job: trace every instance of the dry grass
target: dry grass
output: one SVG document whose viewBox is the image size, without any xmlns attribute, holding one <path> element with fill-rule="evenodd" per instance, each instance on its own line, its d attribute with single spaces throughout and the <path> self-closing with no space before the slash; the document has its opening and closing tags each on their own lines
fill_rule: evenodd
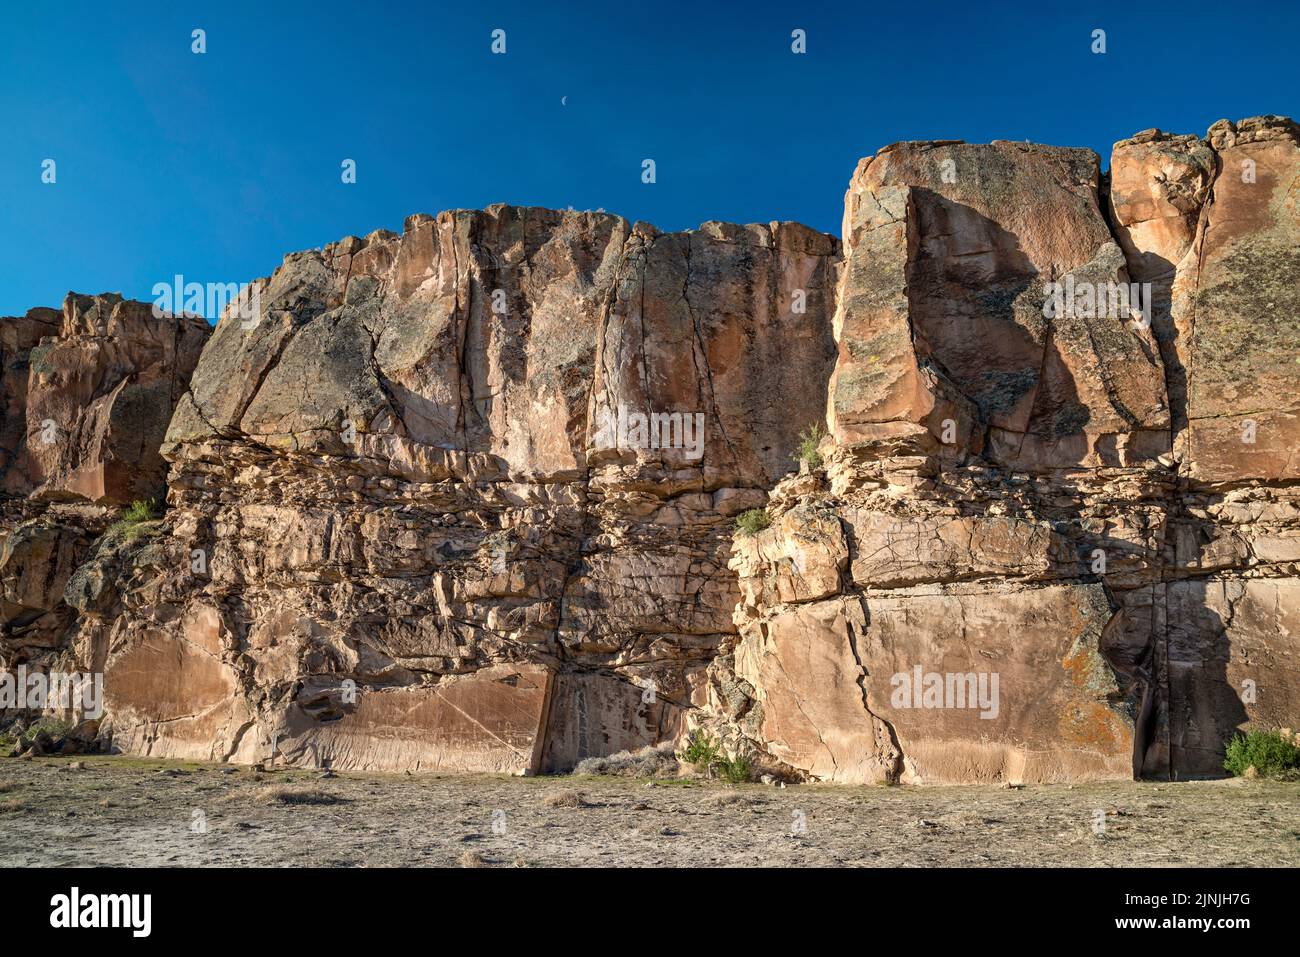
<svg viewBox="0 0 1300 957">
<path fill-rule="evenodd" d="M 644 778 L 675 778 L 682 772 L 671 743 L 654 746 L 647 746 L 635 751 L 621 751 L 609 756 L 583 759 L 572 772 L 577 776 L 590 775 L 622 776 Z"/>
<path fill-rule="evenodd" d="M 322 790 L 284 785 L 271 785 L 260 789 L 252 798 L 257 803 L 267 805 L 330 805 L 343 803 L 346 799 Z"/>
<path fill-rule="evenodd" d="M 579 808 L 588 806 L 584 792 L 573 789 L 564 789 L 547 794 L 543 801 L 544 806 L 550 808 Z"/>
<path fill-rule="evenodd" d="M 486 862 L 478 852 L 473 850 L 465 850 L 460 856 L 458 860 L 459 866 L 463 868 L 482 868 L 487 866 Z"/>
<path fill-rule="evenodd" d="M 751 796 L 737 791 L 721 791 L 708 794 L 701 803 L 706 806 L 715 807 L 723 807 L 737 805 L 749 805 L 763 802 Z"/>
<path fill-rule="evenodd" d="M 14 790 L 16 786 L 13 782 L 0 782 L 0 793 L 8 793 Z"/>
<path fill-rule="evenodd" d="M 967 828 L 978 829 L 998 823 L 996 819 L 988 817 L 984 814 L 972 811 L 958 811 L 940 817 L 937 823 L 943 826 L 957 828 Z"/>
<path fill-rule="evenodd" d="M 254 784 L 248 771 L 218 777 L 218 765 L 177 778 L 154 773 L 161 767 L 186 767 L 178 762 L 93 756 L 82 773 L 52 773 L 55 763 L 0 759 L 0 779 L 16 786 L 0 800 L 21 799 L 24 806 L 0 815 L 0 867 L 62 866 L 69 860 L 99 867 L 160 866 L 457 866 L 464 850 L 473 847 L 489 869 L 507 869 L 520 856 L 529 866 L 796 867 L 839 865 L 888 867 L 1129 866 L 1300 866 L 1300 784 L 1239 778 L 1212 782 L 1099 782 L 1009 790 L 994 786 L 895 788 L 818 785 L 774 788 L 611 776 L 517 778 L 504 775 L 404 775 L 344 772 L 328 782 L 295 772 Z M 257 802 L 257 795 L 273 785 L 317 789 L 348 802 L 327 807 Z M 196 840 L 188 825 L 196 807 L 206 807 L 211 840 Z M 493 808 L 509 814 L 508 832 L 490 831 Z M 547 794 L 580 790 L 585 807 L 567 797 L 548 807 Z M 39 822 L 41 840 L 17 840 L 16 831 Z M 1092 833 L 1096 811 L 1124 813 L 1105 814 L 1105 836 Z M 806 820 L 807 832 L 797 841 L 791 829 Z M 114 804 L 111 812 L 95 806 L 106 798 Z"/>
<path fill-rule="evenodd" d="M 25 810 L 26 804 L 20 799 L 8 799 L 10 800 L 0 801 L 0 812 L 11 813 L 21 812 Z"/>
</svg>

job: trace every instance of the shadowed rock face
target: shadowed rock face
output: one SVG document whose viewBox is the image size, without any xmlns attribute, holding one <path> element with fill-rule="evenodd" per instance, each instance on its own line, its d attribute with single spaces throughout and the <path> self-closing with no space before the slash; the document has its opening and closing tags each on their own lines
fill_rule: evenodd
<svg viewBox="0 0 1300 957">
<path fill-rule="evenodd" d="M 860 162 L 845 200 L 846 275 L 837 316 L 841 354 L 830 405 L 837 438 L 847 441 L 929 431 L 942 439 L 942 421 L 951 419 L 960 441 L 946 440 L 952 450 L 980 451 L 997 464 L 1021 470 L 1136 463 L 1168 451 L 1169 420 L 1160 361 L 1150 334 L 1127 320 L 1080 307 L 1044 315 L 1047 284 L 1116 286 L 1127 281 L 1124 257 L 1098 205 L 1098 158 L 1089 151 L 1000 142 L 989 145 L 904 142 Z M 883 311 L 871 300 L 890 293 L 892 308 Z"/>
<path fill-rule="evenodd" d="M 258 315 L 222 318 L 193 362 L 207 330 L 151 325 L 147 306 L 70 296 L 56 343 L 33 348 L 58 317 L 40 309 L 3 325 L 5 484 L 12 489 L 1 560 L 8 662 L 32 656 L 105 673 L 108 713 L 100 734 L 131 753 L 343 767 L 539 772 L 704 729 L 764 772 L 840 782 L 1033 781 L 1218 773 L 1224 741 L 1247 722 L 1293 725 L 1300 696 L 1293 618 L 1300 560 L 1292 410 L 1300 368 L 1281 346 L 1294 339 L 1297 176 L 1295 124 L 1266 117 L 1214 125 L 1206 139 L 1148 131 L 1116 145 L 1108 180 L 1092 152 L 1024 144 L 902 143 L 860 162 L 846 197 L 843 243 L 795 224 L 708 225 L 678 234 L 600 214 L 503 207 L 410 217 L 401 236 L 383 231 L 294 255 L 257 287 Z M 167 517 L 152 536 L 103 535 L 106 511 L 155 480 L 169 462 Z M 80 437 L 66 448 L 31 450 L 31 424 L 54 415 Z M 825 422 L 820 459 L 792 474 L 803 429 Z M 733 534 L 737 514 L 764 505 L 772 526 L 753 535 Z M 152 411 L 134 431 L 117 426 L 132 408 Z"/>
<path fill-rule="evenodd" d="M 1214 126 L 1206 139 L 1149 131 L 1115 145 L 1109 183 L 1101 183 L 1092 153 L 1019 144 L 901 143 L 859 163 L 846 199 L 844 262 L 834 323 L 840 353 L 829 390 L 825 472 L 784 480 L 771 495 L 772 528 L 735 543 L 740 641 L 710 669 L 714 725 L 736 750 L 750 745 L 797 773 L 844 781 L 1064 780 L 1136 773 L 1180 777 L 1222 773 L 1223 743 L 1246 724 L 1293 725 L 1300 665 L 1289 619 L 1296 576 L 1293 406 L 1300 369 L 1280 342 L 1294 342 L 1299 167 L 1294 123 L 1265 117 Z M 1149 312 L 1044 309 L 1045 283 L 1152 284 L 1139 299 Z"/>
<path fill-rule="evenodd" d="M 1288 726 L 1296 712 L 1300 666 L 1293 636 L 1298 554 L 1294 544 L 1300 505 L 1294 486 L 1300 445 L 1297 415 L 1300 373 L 1294 352 L 1300 333 L 1300 131 L 1289 119 L 1269 116 L 1213 124 L 1205 138 L 1171 137 L 1152 130 L 1117 144 L 1112 159 L 1115 220 L 1131 262 L 1161 289 L 1154 325 L 1166 363 L 1179 473 L 1186 478 L 1168 507 L 1163 579 L 1122 596 L 1132 607 L 1138 642 L 1148 640 L 1158 687 L 1143 764 L 1151 773 L 1214 773 L 1221 768 L 1222 742 L 1248 719 L 1266 726 Z"/>
<path fill-rule="evenodd" d="M 177 399 L 183 394 L 209 331 L 201 318 L 154 317 L 151 305 L 108 294 L 92 296 L 68 294 L 61 311 L 34 308 L 26 316 L 0 319 L 0 356 L 4 402 L 0 458 L 4 488 L 0 500 L 0 615 L 3 621 L 0 661 L 47 663 L 64 647 L 75 612 L 63 599 L 64 590 L 119 506 L 141 499 L 164 499 L 167 466 L 158 452 Z"/>
</svg>

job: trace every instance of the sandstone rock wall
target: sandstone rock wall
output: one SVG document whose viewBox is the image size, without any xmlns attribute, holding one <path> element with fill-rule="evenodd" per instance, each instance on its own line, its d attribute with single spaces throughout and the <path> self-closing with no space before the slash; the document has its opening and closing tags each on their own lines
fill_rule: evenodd
<svg viewBox="0 0 1300 957">
<path fill-rule="evenodd" d="M 151 306 L 109 294 L 94 296 L 68 295 L 61 311 L 34 308 L 26 316 L 0 319 L 0 384 L 4 397 L 0 458 L 3 492 L 0 497 L 0 662 L 7 667 L 23 661 L 47 667 L 66 652 L 76 611 L 64 600 L 64 590 L 112 520 L 117 508 L 138 499 L 164 500 L 167 467 L 158 452 L 176 402 L 183 393 L 208 333 L 208 323 L 198 318 L 155 317 Z"/>
<path fill-rule="evenodd" d="M 827 469 L 784 481 L 772 494 L 773 527 L 736 544 L 739 642 L 719 655 L 711 669 L 711 709 L 732 749 L 755 749 L 789 772 L 842 781 L 1064 780 L 1142 774 L 1181 777 L 1221 773 L 1223 745 L 1238 728 L 1294 724 L 1300 656 L 1289 622 L 1296 610 L 1295 413 L 1300 180 L 1295 123 L 1267 117 L 1213 126 L 1206 139 L 1148 131 L 1116 145 L 1108 183 L 1093 153 L 1020 144 L 899 143 L 860 163 L 846 198 L 844 268 L 834 322 L 840 352 L 828 396 Z M 1051 283 L 1084 292 L 1150 282 L 1149 310 L 1047 307 Z M 997 677 L 996 707 L 971 705 L 979 681 Z M 948 684 L 928 702 L 920 692 L 931 675 Z"/>
<path fill-rule="evenodd" d="M 1297 712 L 1300 662 L 1293 631 L 1297 592 L 1297 479 L 1300 315 L 1300 128 L 1289 119 L 1269 116 L 1213 124 L 1204 139 L 1147 132 L 1115 145 L 1111 197 L 1116 228 L 1134 272 L 1154 282 L 1158 293 L 1153 327 L 1160 341 L 1174 422 L 1173 455 L 1181 482 L 1167 508 L 1160 578 L 1122 596 L 1138 634 L 1130 642 L 1148 641 L 1157 689 L 1155 714 L 1145 741 L 1144 768 L 1152 774 L 1208 774 L 1220 770 L 1223 741 L 1247 722 L 1287 726 Z"/>
<path fill-rule="evenodd" d="M 211 330 L 153 320 L 144 305 L 70 296 L 61 321 L 48 309 L 3 322 L 5 532 L 0 560 L 7 663 L 40 654 L 106 674 L 105 739 L 131 753 L 358 768 L 547 771 L 703 728 L 771 774 L 845 782 L 1009 781 L 1217 774 L 1225 739 L 1248 723 L 1296 725 L 1300 691 L 1295 625 L 1300 531 L 1296 485 L 1297 129 L 1288 119 L 1215 123 L 1205 139 L 1148 131 L 1116 144 L 1107 176 L 1092 152 L 1019 143 L 903 142 L 860 162 L 846 195 L 843 243 L 795 224 L 722 225 L 673 234 L 608 215 L 499 206 L 410 218 L 403 228 L 292 255 L 258 287 L 259 314 L 226 316 Z M 167 466 L 167 517 L 147 535 L 103 534 L 111 509 L 157 486 Z M 794 473 L 801 432 L 824 422 L 820 453 Z M 32 429 L 52 417 L 69 441 L 34 449 Z M 737 535 L 735 518 L 765 507 L 771 528 Z M 1151 297 L 1114 299 L 1146 282 Z"/>
<path fill-rule="evenodd" d="M 495 207 L 410 218 L 401 236 L 381 232 L 292 257 L 259 288 L 263 315 L 219 322 L 163 445 L 172 466 L 164 571 L 82 622 L 82 653 L 105 666 L 114 742 L 134 752 L 252 761 L 268 757 L 345 767 L 431 767 L 510 771 L 568 768 L 584 757 L 678 735 L 707 663 L 732 628 L 737 585 L 727 569 L 731 521 L 788 470 L 799 430 L 819 420 L 835 350 L 830 328 L 837 246 L 834 239 L 791 224 L 739 227 L 711 223 L 691 233 L 668 234 L 606 215 Z M 621 421 L 650 412 L 675 416 L 679 427 L 656 449 L 619 435 Z"/>
</svg>

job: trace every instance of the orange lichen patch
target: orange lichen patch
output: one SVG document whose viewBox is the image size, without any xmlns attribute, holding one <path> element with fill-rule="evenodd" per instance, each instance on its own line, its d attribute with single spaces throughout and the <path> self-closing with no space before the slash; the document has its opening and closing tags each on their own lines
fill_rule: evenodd
<svg viewBox="0 0 1300 957">
<path fill-rule="evenodd" d="M 1078 693 L 1074 706 L 1060 717 L 1058 731 L 1063 742 L 1110 750 L 1121 745 L 1130 735 L 1119 715 L 1098 695 L 1104 695 L 1106 685 L 1114 683 L 1094 649 L 1085 645 L 1076 645 L 1062 660 L 1062 666 L 1068 677 L 1068 682 Z"/>
<path fill-rule="evenodd" d="M 1105 751 L 1112 751 L 1124 747 L 1125 743 L 1131 736 L 1131 732 L 1116 713 L 1102 702 L 1091 702 L 1075 707 L 1070 713 L 1062 714 L 1058 726 L 1059 739 L 1064 743 Z"/>
</svg>

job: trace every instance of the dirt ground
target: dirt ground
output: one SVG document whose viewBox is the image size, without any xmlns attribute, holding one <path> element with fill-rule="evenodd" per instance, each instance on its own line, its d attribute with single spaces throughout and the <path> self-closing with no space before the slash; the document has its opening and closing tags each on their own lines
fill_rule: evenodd
<svg viewBox="0 0 1300 957">
<path fill-rule="evenodd" d="M 383 866 L 406 865 L 458 866 L 857 866 L 1214 865 L 1260 867 L 1300 865 L 1300 784 L 1242 780 L 1178 783 L 1111 783 L 1008 788 L 966 786 L 941 788 L 724 785 L 710 782 L 594 777 L 513 778 L 502 776 L 426 774 L 410 775 L 270 771 L 113 757 L 0 759 L 0 866 Z"/>
</svg>

